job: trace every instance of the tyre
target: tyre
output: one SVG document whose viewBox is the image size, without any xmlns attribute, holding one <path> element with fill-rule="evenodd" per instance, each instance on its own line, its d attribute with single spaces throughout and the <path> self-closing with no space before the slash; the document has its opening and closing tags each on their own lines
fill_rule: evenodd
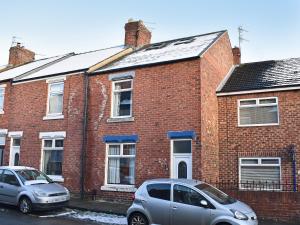
<svg viewBox="0 0 300 225">
<path fill-rule="evenodd" d="M 129 225 L 148 225 L 148 221 L 146 217 L 143 214 L 139 213 L 133 213 L 130 217 L 129 221 Z"/>
<path fill-rule="evenodd" d="M 19 209 L 22 213 L 27 214 L 31 212 L 32 210 L 32 204 L 31 200 L 27 197 L 22 197 L 19 202 Z"/>
</svg>

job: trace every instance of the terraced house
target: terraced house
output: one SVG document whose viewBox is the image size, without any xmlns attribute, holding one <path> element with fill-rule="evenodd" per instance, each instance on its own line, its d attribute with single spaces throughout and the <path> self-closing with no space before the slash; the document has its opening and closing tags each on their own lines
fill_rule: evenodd
<svg viewBox="0 0 300 225">
<path fill-rule="evenodd" d="M 224 80 L 217 91 L 219 106 L 219 143 L 220 167 L 227 168 L 220 170 L 220 179 L 235 181 L 240 184 L 240 189 L 246 189 L 294 191 L 299 190 L 300 176 L 300 171 L 296 166 L 300 161 L 299 149 L 300 141 L 300 119 L 299 115 L 300 105 L 300 58 L 282 60 L 274 60 L 242 64 L 236 67 Z"/>
<path fill-rule="evenodd" d="M 4 105 L 0 121 L 2 139 L 3 163 L 13 165 L 18 164 L 38 167 L 57 181 L 62 182 L 74 192 L 98 193 L 104 199 L 128 199 L 140 184 L 146 179 L 161 177 L 206 179 L 219 177 L 218 127 L 218 103 L 215 91 L 220 83 L 240 58 L 239 48 L 232 49 L 227 31 L 220 31 L 151 44 L 151 34 L 141 21 L 129 21 L 125 26 L 125 45 L 79 54 L 71 53 L 46 59 L 32 61 L 34 56 L 23 54 L 21 64 L 7 69 L 0 73 L 2 101 Z M 21 52 L 27 50 L 19 46 L 14 46 Z"/>
</svg>

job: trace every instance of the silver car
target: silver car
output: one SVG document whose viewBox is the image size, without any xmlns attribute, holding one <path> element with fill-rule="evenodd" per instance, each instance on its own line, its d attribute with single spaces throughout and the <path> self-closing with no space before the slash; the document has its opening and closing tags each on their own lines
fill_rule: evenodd
<svg viewBox="0 0 300 225">
<path fill-rule="evenodd" d="M 175 179 L 157 179 L 144 182 L 135 194 L 133 203 L 127 212 L 128 225 L 148 225 L 152 224 L 169 225 L 257 225 L 258 223 L 256 214 L 248 205 L 233 198 L 207 183 L 195 180 Z"/>
<path fill-rule="evenodd" d="M 33 210 L 46 210 L 65 206 L 68 202 L 70 198 L 70 194 L 68 189 L 59 184 L 55 183 L 48 177 L 43 173 L 33 168 L 20 166 L 6 167 L 1 166 L 0 169 L 0 203 L 18 206 L 21 212 L 25 213 L 29 213 Z"/>
</svg>

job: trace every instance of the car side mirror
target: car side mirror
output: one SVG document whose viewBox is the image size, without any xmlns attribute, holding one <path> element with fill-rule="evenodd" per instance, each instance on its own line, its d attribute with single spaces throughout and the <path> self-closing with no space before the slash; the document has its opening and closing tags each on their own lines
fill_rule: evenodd
<svg viewBox="0 0 300 225">
<path fill-rule="evenodd" d="M 208 206 L 208 202 L 205 200 L 201 200 L 200 203 L 201 206 L 205 208 L 209 207 Z"/>
</svg>

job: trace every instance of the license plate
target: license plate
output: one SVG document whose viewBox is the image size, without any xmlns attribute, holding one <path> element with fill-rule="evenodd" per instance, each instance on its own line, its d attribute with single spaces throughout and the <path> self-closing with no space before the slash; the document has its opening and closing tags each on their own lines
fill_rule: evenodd
<svg viewBox="0 0 300 225">
<path fill-rule="evenodd" d="M 66 197 L 62 197 L 60 198 L 56 198 L 51 200 L 50 202 L 55 203 L 55 202 L 59 202 L 66 201 Z"/>
</svg>

